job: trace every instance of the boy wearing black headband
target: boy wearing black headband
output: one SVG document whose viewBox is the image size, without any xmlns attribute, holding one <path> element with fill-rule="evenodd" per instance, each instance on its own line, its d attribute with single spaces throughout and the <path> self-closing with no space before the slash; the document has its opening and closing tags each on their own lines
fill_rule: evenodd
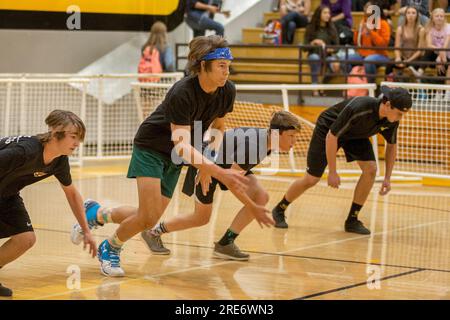
<svg viewBox="0 0 450 320">
<path fill-rule="evenodd" d="M 85 205 L 87 218 L 92 228 L 111 222 L 121 223 L 114 235 L 100 244 L 98 256 L 101 264 L 101 272 L 107 276 L 123 276 L 124 272 L 120 265 L 120 252 L 124 243 L 138 233 L 154 226 L 167 208 L 177 183 L 183 162 L 194 165 L 206 176 L 215 177 L 233 191 L 243 193 L 249 180 L 236 170 L 223 169 L 204 157 L 193 146 L 198 135 L 201 143 L 203 135 L 210 126 L 223 133 L 225 127 L 224 118 L 226 114 L 232 111 L 236 92 L 234 84 L 228 80 L 230 63 L 233 58 L 225 40 L 221 36 L 196 37 L 189 43 L 188 67 L 192 75 L 177 82 L 168 92 L 164 100 L 156 109 L 140 126 L 134 140 L 132 156 L 127 177 L 136 178 L 139 198 L 139 208 L 124 206 L 116 208 L 104 208 L 94 201 L 87 201 Z M 259 221 L 273 221 L 262 208 L 253 212 Z M 72 231 L 72 242 L 76 244 L 80 241 L 81 233 L 76 224 Z"/>
<path fill-rule="evenodd" d="M 307 190 L 318 183 L 328 163 L 328 185 L 334 188 L 338 188 L 340 184 L 340 178 L 336 170 L 336 158 L 337 150 L 342 147 L 344 151 L 348 162 L 357 161 L 362 173 L 354 191 L 353 202 L 345 224 L 345 231 L 361 234 L 370 234 L 369 230 L 358 219 L 358 214 L 365 202 L 371 190 L 375 180 L 377 170 L 374 152 L 369 137 L 381 132 L 387 143 L 385 159 L 385 175 L 380 194 L 385 195 L 391 190 L 390 179 L 396 157 L 397 147 L 397 130 L 402 116 L 408 112 L 412 105 L 412 99 L 408 91 L 402 88 L 389 88 L 384 85 L 381 89 L 383 94 L 382 98 L 364 97 L 358 97 L 341 102 L 325 110 L 318 118 L 310 144 L 307 157 L 307 167 L 305 176 L 293 183 L 289 188 L 284 197 L 273 210 L 272 214 L 278 228 L 287 228 L 288 226 L 285 220 L 285 211 L 287 206 Z"/>
<path fill-rule="evenodd" d="M 261 185 L 251 169 L 263 161 L 273 150 L 287 152 L 292 148 L 296 141 L 297 134 L 301 129 L 299 119 L 288 111 L 280 111 L 273 114 L 269 128 L 234 128 L 226 131 L 221 145 L 215 153 L 214 160 L 216 164 L 223 168 L 231 168 L 244 171 L 249 180 L 248 188 L 245 193 L 237 193 L 231 190 L 234 194 L 244 205 L 235 217 L 233 221 L 221 239 L 215 244 L 214 255 L 220 258 L 238 260 L 249 260 L 249 255 L 240 251 L 234 241 L 244 228 L 254 220 L 253 207 L 264 208 L 269 199 L 269 195 Z M 195 227 L 199 227 L 208 223 L 212 212 L 214 195 L 217 184 L 223 190 L 227 190 L 226 186 L 214 178 L 208 181 L 202 179 L 195 168 L 191 166 L 188 170 L 183 187 L 183 192 L 189 196 L 194 195 L 196 200 L 194 213 L 187 215 L 177 215 L 160 223 L 151 230 L 145 232 L 143 237 L 151 251 L 155 254 L 170 254 L 169 250 L 165 248 L 160 237 L 164 233 L 177 231 Z"/>
</svg>

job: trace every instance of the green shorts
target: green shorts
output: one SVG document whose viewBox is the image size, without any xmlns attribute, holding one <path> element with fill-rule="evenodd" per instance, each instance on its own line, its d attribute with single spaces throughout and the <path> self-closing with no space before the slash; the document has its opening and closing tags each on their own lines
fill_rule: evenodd
<svg viewBox="0 0 450 320">
<path fill-rule="evenodd" d="M 176 165 L 169 159 L 155 151 L 153 151 L 140 149 L 134 145 L 133 148 L 132 155 L 127 175 L 128 178 L 147 177 L 157 178 L 161 180 L 161 192 L 163 196 L 171 198 L 178 181 L 182 166 L 180 165 Z"/>
</svg>

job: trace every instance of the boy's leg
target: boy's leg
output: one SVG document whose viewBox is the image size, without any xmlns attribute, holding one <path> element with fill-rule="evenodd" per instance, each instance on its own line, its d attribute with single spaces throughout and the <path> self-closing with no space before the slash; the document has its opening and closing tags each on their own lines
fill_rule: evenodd
<svg viewBox="0 0 450 320">
<path fill-rule="evenodd" d="M 98 202 L 94 200 L 89 199 L 84 202 L 85 211 L 88 225 L 91 230 L 98 228 L 108 223 L 112 223 L 119 224 L 123 221 L 129 216 L 137 214 L 137 208 L 130 206 L 121 206 L 116 208 L 102 207 Z M 75 223 L 73 226 L 71 233 L 71 239 L 72 243 L 76 245 L 80 244 L 83 240 L 84 234 L 79 224 Z"/>
<path fill-rule="evenodd" d="M 275 227 L 280 228 L 289 228 L 285 220 L 285 211 L 290 203 L 302 195 L 305 191 L 314 186 L 320 181 L 320 178 L 312 175 L 306 172 L 302 178 L 298 179 L 291 184 L 288 190 L 283 198 L 275 207 L 272 212 L 273 218 L 275 222 Z"/>
<path fill-rule="evenodd" d="M 155 227 L 150 230 L 147 230 L 142 233 L 142 237 L 153 254 L 165 255 L 170 254 L 170 250 L 165 247 L 161 239 L 161 235 L 165 233 L 183 230 L 201 226 L 206 224 L 209 222 L 212 210 L 212 203 L 208 204 L 204 204 L 196 200 L 194 212 L 190 214 L 178 215 L 164 221 L 158 223 Z"/>
<path fill-rule="evenodd" d="M 370 230 L 367 229 L 358 219 L 358 215 L 369 195 L 374 184 L 376 176 L 377 168 L 375 161 L 358 161 L 358 165 L 361 167 L 362 173 L 359 179 L 354 191 L 353 202 L 345 224 L 345 232 L 351 232 L 361 234 L 370 234 Z"/>
<path fill-rule="evenodd" d="M 137 214 L 131 215 L 122 221 L 115 233 L 111 237 L 100 244 L 98 256 L 101 263 L 101 270 L 104 275 L 111 276 L 123 276 L 124 272 L 120 265 L 120 252 L 124 243 L 138 233 L 154 225 L 162 214 L 164 209 L 161 191 L 161 180 L 157 178 L 143 177 L 136 177 L 137 182 L 139 202 L 139 206 L 137 210 Z"/>
<path fill-rule="evenodd" d="M 221 258 L 236 260 L 249 260 L 249 255 L 241 252 L 234 241 L 244 228 L 254 220 L 254 215 L 244 207 L 242 207 L 223 236 L 219 241 L 215 243 L 214 255 Z M 249 179 L 249 183 L 247 193 L 254 202 L 259 205 L 266 205 L 269 200 L 269 196 L 257 179 L 253 174 L 247 176 Z"/>
<path fill-rule="evenodd" d="M 36 237 L 34 231 L 28 231 L 30 232 L 25 232 L 11 236 L 9 240 L 4 243 L 0 248 L 0 268 L 11 262 L 15 260 L 23 254 L 28 250 L 34 245 L 36 241 Z"/>
<path fill-rule="evenodd" d="M 328 130 L 327 128 L 323 128 L 317 125 L 315 129 L 309 145 L 307 157 L 307 167 L 305 175 L 302 178 L 298 179 L 292 183 L 282 200 L 276 205 L 272 211 L 272 215 L 275 222 L 275 228 L 289 228 L 285 220 L 285 211 L 290 203 L 292 202 L 304 193 L 308 189 L 312 187 L 318 183 L 324 172 L 327 165 L 325 146 L 325 136 L 323 132 Z"/>
<path fill-rule="evenodd" d="M 14 235 L 0 247 L 0 269 L 7 264 L 15 260 L 23 254 L 33 246 L 36 240 L 35 235 L 33 231 L 29 231 Z M 0 282 L 0 296 L 7 297 L 12 296 L 12 290 L 3 286 Z"/>
<path fill-rule="evenodd" d="M 193 213 L 185 215 L 178 215 L 167 220 L 160 222 L 150 230 L 146 230 L 141 234 L 151 252 L 155 254 L 165 255 L 170 254 L 170 250 L 164 247 L 164 245 L 161 239 L 161 235 L 165 233 L 201 226 L 208 223 L 211 215 L 215 189 L 218 181 L 214 179 L 210 185 L 209 190 L 206 195 L 204 195 L 199 184 L 196 185 L 196 180 L 197 170 L 192 167 L 189 167 L 182 188 L 182 192 L 189 196 L 195 195 L 195 209 Z"/>
</svg>

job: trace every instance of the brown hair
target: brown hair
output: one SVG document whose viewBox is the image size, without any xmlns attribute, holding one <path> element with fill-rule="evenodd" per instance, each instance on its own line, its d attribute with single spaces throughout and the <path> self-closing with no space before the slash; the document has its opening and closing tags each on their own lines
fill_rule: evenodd
<svg viewBox="0 0 450 320">
<path fill-rule="evenodd" d="M 45 133 L 39 134 L 37 136 L 41 143 L 47 143 L 51 140 L 53 136 L 58 140 L 61 140 L 65 137 L 66 131 L 64 130 L 67 126 L 72 125 L 77 129 L 76 133 L 80 140 L 83 141 L 85 137 L 86 129 L 84 124 L 82 120 L 74 113 L 70 111 L 62 110 L 54 110 L 46 117 L 45 122 L 48 127 L 49 127 L 49 131 Z"/>
<path fill-rule="evenodd" d="M 155 46 L 159 51 L 164 51 L 167 46 L 168 41 L 167 38 L 167 29 L 166 25 L 162 22 L 158 21 L 153 24 L 151 28 L 149 37 L 145 44 L 142 46 L 141 51 L 142 53 L 148 47 L 150 47 L 150 51 L 152 51 Z"/>
<path fill-rule="evenodd" d="M 298 117 L 292 113 L 288 111 L 278 111 L 273 113 L 272 116 L 270 123 L 270 127 L 272 128 L 276 128 L 280 131 L 280 135 L 283 131 L 290 130 L 295 130 L 300 131 L 301 129 L 301 124 Z"/>
<path fill-rule="evenodd" d="M 187 68 L 191 74 L 195 75 L 201 72 L 201 58 L 210 52 L 218 48 L 228 47 L 228 43 L 223 37 L 216 35 L 211 35 L 209 36 L 200 36 L 195 38 L 189 43 L 189 47 L 190 51 L 188 55 L 188 63 Z M 205 70 L 209 72 L 212 61 L 205 61 Z"/>
</svg>

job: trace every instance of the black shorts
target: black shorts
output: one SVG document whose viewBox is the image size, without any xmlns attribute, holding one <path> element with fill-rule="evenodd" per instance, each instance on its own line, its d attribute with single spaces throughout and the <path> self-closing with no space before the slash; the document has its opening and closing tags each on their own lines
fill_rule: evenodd
<svg viewBox="0 0 450 320">
<path fill-rule="evenodd" d="M 195 167 L 189 166 L 186 175 L 183 185 L 182 192 L 187 195 L 192 196 L 195 191 L 195 195 L 198 201 L 203 204 L 209 204 L 213 203 L 214 195 L 217 186 L 218 184 L 223 191 L 229 190 L 224 184 L 217 180 L 218 179 L 213 178 L 208 191 L 206 195 L 203 194 L 202 189 L 200 184 L 195 185 L 195 178 L 197 174 L 197 170 Z M 248 170 L 245 175 L 253 174 L 252 170 Z"/>
<path fill-rule="evenodd" d="M 307 157 L 307 167 L 306 171 L 312 176 L 320 178 L 323 174 L 327 165 L 326 150 L 326 143 L 321 130 L 314 130 L 309 147 Z M 363 139 L 347 140 L 348 141 L 338 142 L 338 149 L 342 147 L 346 157 L 347 162 L 351 162 L 356 160 L 363 161 L 375 161 L 375 157 L 372 145 L 368 137 Z"/>
<path fill-rule="evenodd" d="M 31 222 L 30 218 L 26 209 L 23 202 L 22 198 L 18 194 L 7 198 L 0 198 L 0 238 L 8 238 L 14 235 L 26 232 L 34 231 Z"/>
</svg>

